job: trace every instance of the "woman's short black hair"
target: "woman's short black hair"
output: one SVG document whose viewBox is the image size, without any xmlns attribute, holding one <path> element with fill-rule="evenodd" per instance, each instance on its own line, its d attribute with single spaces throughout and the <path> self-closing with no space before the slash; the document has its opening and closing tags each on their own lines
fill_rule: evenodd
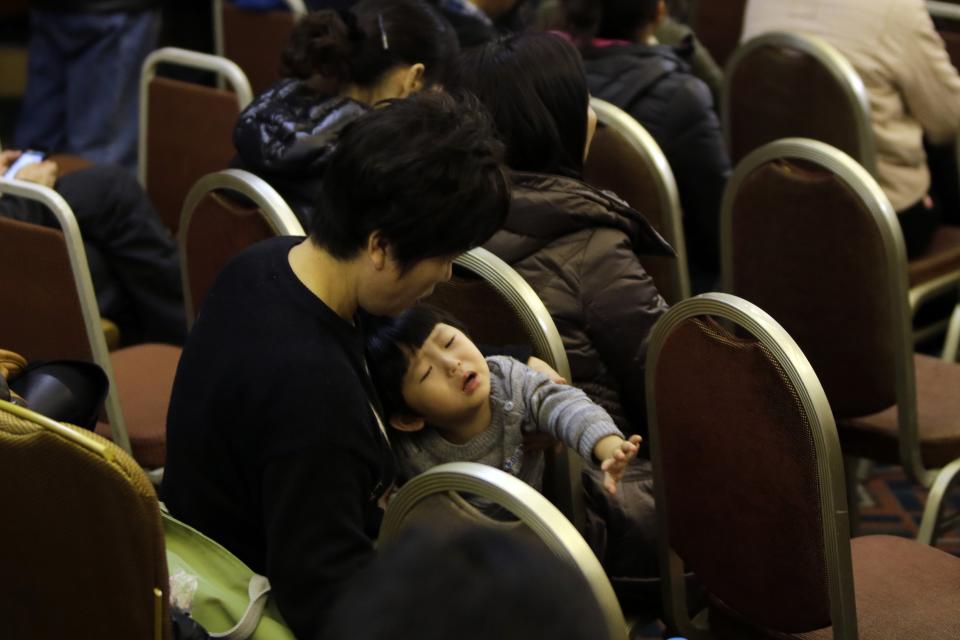
<svg viewBox="0 0 960 640">
<path fill-rule="evenodd" d="M 467 51 L 461 57 L 461 83 L 464 88 L 473 92 L 489 109 L 507 149 L 507 164 L 514 170 L 558 174 L 579 177 L 582 171 L 584 149 L 586 144 L 587 114 L 589 95 L 581 58 L 575 47 L 556 35 L 545 33 L 527 33 L 507 37 Z"/>
<path fill-rule="evenodd" d="M 592 38 L 612 39 L 634 41 L 639 31 L 653 23 L 657 18 L 659 0 L 561 0 L 565 26 L 583 48 L 587 46 Z"/>
<path fill-rule="evenodd" d="M 385 72 L 398 65 L 421 63 L 425 66 L 424 84 L 449 84 L 459 51 L 459 43 L 451 26 L 434 8 L 422 0 L 363 0 L 347 10 L 319 10 L 306 15 L 297 22 L 282 54 L 281 73 L 285 76 L 310 80 L 317 90 L 326 93 L 337 93 L 346 82 L 365 87 L 375 84 Z"/>
<path fill-rule="evenodd" d="M 455 255 L 486 242 L 502 224 L 509 210 L 509 188 L 502 164 L 503 146 L 496 138 L 492 122 L 480 102 L 469 96 L 457 98 L 441 91 L 424 91 L 402 100 L 393 100 L 367 113 L 345 127 L 325 170 L 310 236 L 313 242 L 336 258 L 347 261 L 365 247 L 370 234 L 377 230 L 388 243 L 391 255 L 405 269 L 426 258 Z"/>
<path fill-rule="evenodd" d="M 406 310 L 395 318 L 370 318 L 363 324 L 366 335 L 366 359 L 386 417 L 413 413 L 402 397 L 402 381 L 408 370 L 411 355 L 419 350 L 437 325 L 443 323 L 467 333 L 461 322 L 444 310 L 425 304 L 418 304 Z"/>
</svg>

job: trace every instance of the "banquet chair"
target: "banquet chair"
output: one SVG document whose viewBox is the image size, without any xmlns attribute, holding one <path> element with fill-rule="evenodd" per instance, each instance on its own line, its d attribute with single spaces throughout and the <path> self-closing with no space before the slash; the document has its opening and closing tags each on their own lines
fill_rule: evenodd
<svg viewBox="0 0 960 640">
<path fill-rule="evenodd" d="M 648 353 L 646 389 L 661 550 L 661 570 L 668 625 L 688 639 L 779 639 L 946 640 L 960 635 L 960 618 L 956 607 L 960 578 L 960 559 L 915 541 L 892 536 L 849 537 L 842 454 L 830 406 L 815 373 L 797 343 L 769 314 L 741 298 L 710 292 L 684 301 L 667 312 L 654 328 Z M 691 619 L 685 605 L 683 570 L 691 570 L 709 595 L 708 614 Z"/>
</svg>

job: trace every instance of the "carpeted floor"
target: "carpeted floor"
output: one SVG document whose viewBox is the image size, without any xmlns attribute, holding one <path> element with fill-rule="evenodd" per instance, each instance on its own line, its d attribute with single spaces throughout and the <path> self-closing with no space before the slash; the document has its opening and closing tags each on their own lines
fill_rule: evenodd
<svg viewBox="0 0 960 640">
<path fill-rule="evenodd" d="M 899 467 L 877 467 L 864 486 L 874 505 L 861 507 L 860 535 L 879 534 L 897 535 L 911 538 L 916 536 L 925 501 L 926 492 L 908 479 Z M 938 543 L 938 547 L 960 557 L 960 532 L 956 529 L 945 534 Z M 960 510 L 960 490 L 955 489 L 948 498 L 948 509 Z"/>
</svg>

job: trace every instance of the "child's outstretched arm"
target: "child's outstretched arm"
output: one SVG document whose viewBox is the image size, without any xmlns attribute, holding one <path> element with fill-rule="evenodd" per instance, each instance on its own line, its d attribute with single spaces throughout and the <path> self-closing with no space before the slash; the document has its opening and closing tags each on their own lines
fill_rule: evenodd
<svg viewBox="0 0 960 640">
<path fill-rule="evenodd" d="M 612 435 L 603 438 L 597 443 L 594 449 L 594 455 L 600 462 L 601 468 L 604 472 L 603 486 L 611 495 L 615 495 L 617 483 L 621 480 L 630 460 L 636 457 L 642 438 L 638 435 L 631 436 L 627 441 L 616 435 Z"/>
</svg>

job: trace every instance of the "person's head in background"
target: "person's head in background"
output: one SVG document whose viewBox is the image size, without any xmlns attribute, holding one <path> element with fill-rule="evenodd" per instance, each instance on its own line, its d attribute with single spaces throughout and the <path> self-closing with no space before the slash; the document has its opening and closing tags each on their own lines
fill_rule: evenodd
<svg viewBox="0 0 960 640">
<path fill-rule="evenodd" d="M 649 42 L 657 26 L 666 14 L 666 6 L 664 0 L 561 0 L 561 12 L 564 25 L 580 46 L 588 46 L 594 38 L 606 40 L 620 40 L 632 42 Z"/>
<path fill-rule="evenodd" d="M 556 35 L 544 33 L 527 33 L 507 37 L 464 52 L 461 58 L 461 83 L 464 88 L 474 93 L 489 109 L 506 149 L 507 165 L 514 170 L 580 177 L 596 124 L 596 115 L 589 106 L 589 94 L 580 54 L 574 46 Z"/>
<path fill-rule="evenodd" d="M 369 105 L 385 99 L 405 97 L 412 93 L 434 85 L 447 85 L 460 50 L 456 35 L 443 17 L 423 0 L 362 0 L 346 11 L 321 10 L 307 14 L 297 22 L 282 56 L 282 72 L 284 76 L 305 80 L 318 94 L 346 96 Z"/>
<path fill-rule="evenodd" d="M 471 529 L 443 538 L 421 532 L 409 532 L 389 545 L 348 587 L 334 609 L 324 637 L 330 640 L 393 640 L 397 638 L 416 638 L 420 640 L 529 640 L 533 638 L 561 638 L 565 640 L 594 640 L 608 636 L 604 616 L 583 575 L 541 546 L 500 532 L 483 529 Z"/>
<path fill-rule="evenodd" d="M 395 315 L 429 293 L 436 283 L 449 278 L 452 260 L 459 254 L 488 240 L 501 225 L 509 209 L 510 193 L 502 163 L 503 151 L 487 112 L 472 95 L 458 99 L 443 91 L 420 92 L 406 99 L 389 101 L 381 108 L 371 110 L 346 127 L 324 173 L 310 236 L 312 246 L 356 276 L 358 306 L 375 315 Z"/>
</svg>

